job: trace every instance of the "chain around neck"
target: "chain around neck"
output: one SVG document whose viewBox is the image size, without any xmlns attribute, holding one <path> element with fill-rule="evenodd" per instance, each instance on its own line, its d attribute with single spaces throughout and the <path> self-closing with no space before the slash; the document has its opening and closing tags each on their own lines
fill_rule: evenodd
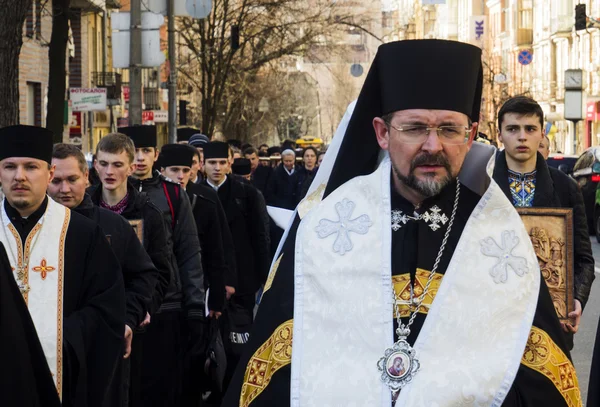
<svg viewBox="0 0 600 407">
<path fill-rule="evenodd" d="M 434 264 L 427 282 L 423 290 L 416 303 L 416 309 L 412 312 L 408 322 L 405 326 L 401 321 L 399 304 L 400 302 L 393 289 L 392 290 L 394 301 L 394 307 L 396 312 L 398 327 L 396 332 L 399 337 L 407 337 L 410 333 L 410 327 L 412 324 L 422 306 L 423 301 L 429 289 L 435 275 L 445 249 L 454 221 L 459 201 L 460 189 L 460 182 L 457 178 L 455 198 L 452 212 L 450 220 Z M 411 304 L 413 299 L 411 290 Z"/>
</svg>

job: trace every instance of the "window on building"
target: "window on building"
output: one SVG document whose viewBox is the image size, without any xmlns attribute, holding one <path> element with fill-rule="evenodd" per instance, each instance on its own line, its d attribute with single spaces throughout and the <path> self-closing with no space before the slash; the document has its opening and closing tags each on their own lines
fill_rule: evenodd
<svg viewBox="0 0 600 407">
<path fill-rule="evenodd" d="M 519 28 L 524 29 L 533 29 L 533 0 L 519 0 L 518 16 L 518 20 Z"/>
<path fill-rule="evenodd" d="M 501 28 L 501 32 L 504 32 L 508 30 L 510 25 L 510 9 L 509 0 L 502 0 L 501 3 L 501 22 L 500 20 Z"/>
<path fill-rule="evenodd" d="M 36 0 L 34 1 L 35 5 L 35 33 L 36 39 L 41 39 L 42 35 L 42 0 Z"/>
<path fill-rule="evenodd" d="M 41 84 L 37 82 L 27 82 L 27 124 L 34 126 L 42 126 L 42 105 Z"/>
<path fill-rule="evenodd" d="M 26 15 L 25 28 L 25 33 L 27 37 L 32 38 L 35 36 L 36 39 L 41 39 L 42 33 L 42 8 L 43 10 L 42 0 L 36 0 L 31 3 Z"/>
<path fill-rule="evenodd" d="M 35 4 L 31 3 L 26 15 L 25 29 L 26 35 L 27 37 L 32 38 L 34 34 L 35 28 L 34 9 L 34 5 Z"/>
</svg>

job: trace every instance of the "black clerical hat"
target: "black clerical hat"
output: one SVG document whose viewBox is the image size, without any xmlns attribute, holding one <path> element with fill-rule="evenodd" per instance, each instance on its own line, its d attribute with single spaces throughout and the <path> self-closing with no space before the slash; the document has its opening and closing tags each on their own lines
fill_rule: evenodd
<svg viewBox="0 0 600 407">
<path fill-rule="evenodd" d="M 45 128 L 25 125 L 14 125 L 6 127 L 0 129 L 0 160 L 12 157 L 29 157 L 45 161 L 50 164 L 52 160 L 53 144 L 53 133 L 49 130 Z"/>
<path fill-rule="evenodd" d="M 369 174 L 375 169 L 380 150 L 372 124 L 373 119 L 399 110 L 416 109 L 448 110 L 463 113 L 474 122 L 479 122 L 483 77 L 481 58 L 481 49 L 465 43 L 441 40 L 409 40 L 384 44 L 380 46 L 364 83 L 347 128 L 328 181 L 325 196 L 347 181 L 357 176 Z"/>
<path fill-rule="evenodd" d="M 156 126 L 152 125 L 135 125 L 137 126 L 122 127 L 118 128 L 118 132 L 126 135 L 132 139 L 136 148 L 153 147 L 154 149 L 157 145 L 157 139 Z"/>
<path fill-rule="evenodd" d="M 193 147 L 187 145 L 181 144 L 167 144 L 162 147 L 160 155 L 161 159 L 160 163 L 161 167 L 165 168 L 171 166 L 186 166 L 191 167 L 193 159 L 194 151 Z"/>
<path fill-rule="evenodd" d="M 229 144 L 225 142 L 214 141 L 204 145 L 203 151 L 205 160 L 210 159 L 229 158 Z"/>
<path fill-rule="evenodd" d="M 277 153 L 281 153 L 281 148 L 276 146 L 273 146 L 268 148 L 267 153 L 268 156 L 272 156 Z"/>
<path fill-rule="evenodd" d="M 202 132 L 198 129 L 190 127 L 185 127 L 183 128 L 178 128 L 177 131 L 177 140 L 178 142 L 183 141 L 189 141 L 190 138 L 195 134 L 201 133 Z"/>
<path fill-rule="evenodd" d="M 237 175 L 247 175 L 251 173 L 251 165 L 250 160 L 243 158 L 237 158 L 232 165 L 232 172 Z"/>
</svg>

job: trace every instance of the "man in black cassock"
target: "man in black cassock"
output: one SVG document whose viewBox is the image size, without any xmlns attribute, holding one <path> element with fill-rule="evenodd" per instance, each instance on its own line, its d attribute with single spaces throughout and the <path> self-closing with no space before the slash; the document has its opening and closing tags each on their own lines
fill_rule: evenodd
<svg viewBox="0 0 600 407">
<path fill-rule="evenodd" d="M 46 360 L 26 305 L 13 277 L 10 264 L 3 246 L 0 243 L 0 358 L 4 371 L 8 372 L 0 382 L 0 404 L 4 406 L 11 406 L 32 407 L 36 406 L 53 407 L 60 407 L 60 401 Z"/>
<path fill-rule="evenodd" d="M 152 169 L 158 158 L 156 126 L 143 126 L 119 127 L 119 132 L 128 136 L 135 144 L 135 169 L 128 182 L 138 191 L 146 193 L 152 202 L 162 213 L 166 228 L 167 244 L 170 256 L 171 280 L 159 310 L 153 318 L 153 323 L 148 327 L 144 344 L 145 352 L 153 357 L 143 359 L 143 389 L 142 394 L 144 406 L 179 405 L 181 395 L 181 367 L 184 348 L 183 337 L 189 338 L 188 344 L 201 344 L 204 340 L 204 306 L 205 301 L 204 280 L 199 240 L 188 197 L 180 185 L 167 179 L 157 170 Z"/>
<path fill-rule="evenodd" d="M 300 203 L 270 273 L 246 351 L 239 364 L 223 405 L 248 407 L 300 405 L 439 406 L 471 405 L 518 406 L 579 406 L 581 401 L 577 378 L 547 287 L 543 280 L 527 232 L 514 208 L 491 177 L 495 149 L 473 141 L 480 116 L 482 77 L 481 50 L 470 45 L 436 39 L 382 44 L 354 108 L 345 116 L 305 201 Z M 406 371 L 394 375 L 389 371 L 400 356 Z"/>
<path fill-rule="evenodd" d="M 48 198 L 45 191 L 53 176 L 55 168 L 51 166 L 52 150 L 52 133 L 46 129 L 29 126 L 18 125 L 0 129 L 3 145 L 0 151 L 0 178 L 5 194 L 2 211 L 0 238 L 6 249 L 15 280 L 26 302 L 63 405 L 80 407 L 102 406 L 111 390 L 113 373 L 118 360 L 123 354 L 125 311 L 124 285 L 119 264 L 100 228 L 91 221 Z"/>
<path fill-rule="evenodd" d="M 216 191 L 224 210 L 233 241 L 237 271 L 235 293 L 229 302 L 227 311 L 224 316 L 227 336 L 225 345 L 228 352 L 228 370 L 225 381 L 228 382 L 239 357 L 241 348 L 245 346 L 247 339 L 247 333 L 252 323 L 257 291 L 266 279 L 270 258 L 269 251 L 268 216 L 264 200 L 260 192 L 247 182 L 242 182 L 232 175 L 226 175 L 230 172 L 229 147 L 225 142 L 212 142 L 204 146 L 205 168 L 207 176 L 204 184 Z"/>
<path fill-rule="evenodd" d="M 230 269 L 227 264 L 234 262 L 235 253 L 225 214 L 216 192 L 211 188 L 203 184 L 194 184 L 190 179 L 192 160 L 197 151 L 193 147 L 179 144 L 169 144 L 162 147 L 160 157 L 163 175 L 168 178 L 179 183 L 188 194 L 198 233 L 202 254 L 202 261 L 205 278 L 204 285 L 209 292 L 208 299 L 209 318 L 219 319 L 224 309 L 225 298 L 229 299 L 235 291 L 231 285 Z M 182 406 L 197 406 L 208 384 L 204 374 L 206 358 L 205 352 L 206 342 L 198 346 L 194 344 L 188 348 L 184 358 L 184 368 Z M 227 292 L 225 285 L 227 281 Z"/>
<path fill-rule="evenodd" d="M 68 144 L 56 144 L 53 150 L 54 177 L 48 188 L 48 195 L 57 202 L 90 219 L 100 226 L 118 260 L 122 270 L 125 287 L 126 307 L 124 359 L 129 359 L 132 351 L 132 340 L 136 331 L 136 354 L 129 360 L 121 361 L 116 371 L 116 380 L 128 382 L 129 370 L 139 374 L 139 363 L 142 357 L 139 336 L 142 327 L 146 325 L 158 307 L 156 303 L 168 284 L 169 272 L 168 256 L 164 226 L 160 212 L 148 202 L 148 197 L 138 197 L 140 193 L 131 189 L 128 204 L 120 214 L 95 205 L 91 197 L 86 192 L 88 170 L 84 155 L 76 146 Z M 127 385 L 117 388 L 109 405 L 121 405 L 123 400 L 127 400 Z M 141 223 L 141 236 L 137 235 L 128 219 Z M 102 192 L 102 186 L 91 186 L 89 190 L 99 192 L 94 197 L 97 203 Z M 140 398 L 135 396 L 135 385 L 130 400 Z M 135 406 L 136 402 L 132 401 L 126 405 Z M 156 283 L 159 274 L 161 283 Z M 134 367 L 130 369 L 130 360 Z M 125 379 L 119 379 L 122 373 Z"/>
</svg>

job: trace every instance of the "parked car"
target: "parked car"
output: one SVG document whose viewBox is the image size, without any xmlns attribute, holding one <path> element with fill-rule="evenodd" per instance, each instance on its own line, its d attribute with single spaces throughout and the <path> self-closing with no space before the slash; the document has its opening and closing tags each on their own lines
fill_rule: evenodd
<svg viewBox="0 0 600 407">
<path fill-rule="evenodd" d="M 587 149 L 583 152 L 576 162 L 573 168 L 573 172 L 571 176 L 576 180 L 580 187 L 582 192 L 586 211 L 586 215 L 588 222 L 589 230 L 591 234 L 596 232 L 595 212 L 599 212 L 600 216 L 600 209 L 596 209 L 596 192 L 600 179 L 600 146 L 595 146 Z"/>
<path fill-rule="evenodd" d="M 548 166 L 555 168 L 559 170 L 568 175 L 570 175 L 573 173 L 573 169 L 579 157 L 575 155 L 567 155 L 561 154 L 555 153 L 557 154 L 551 154 L 546 161 Z"/>
</svg>

